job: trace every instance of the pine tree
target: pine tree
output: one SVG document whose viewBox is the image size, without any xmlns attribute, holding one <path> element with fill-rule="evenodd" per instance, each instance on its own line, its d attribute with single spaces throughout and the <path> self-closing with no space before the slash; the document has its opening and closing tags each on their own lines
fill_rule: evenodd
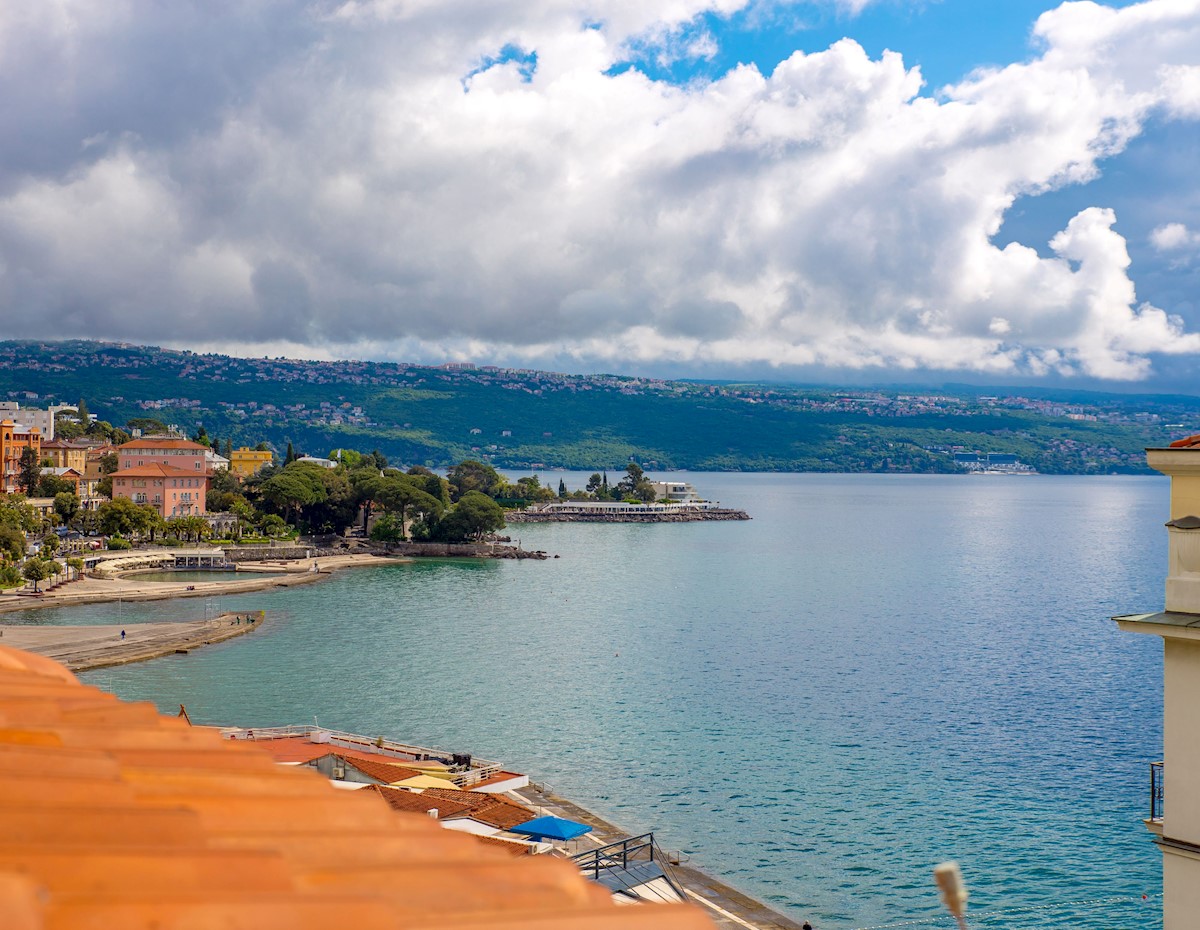
<svg viewBox="0 0 1200 930">
<path fill-rule="evenodd" d="M 564 480 L 560 478 L 558 493 L 559 498 L 565 498 L 567 495 L 567 491 Z"/>
<path fill-rule="evenodd" d="M 90 412 L 84 399 L 80 398 L 77 407 L 77 416 L 81 425 L 86 428 L 89 422 Z"/>
<path fill-rule="evenodd" d="M 291 441 L 288 441 L 284 463 L 285 467 L 295 461 L 297 457 Z"/>
</svg>

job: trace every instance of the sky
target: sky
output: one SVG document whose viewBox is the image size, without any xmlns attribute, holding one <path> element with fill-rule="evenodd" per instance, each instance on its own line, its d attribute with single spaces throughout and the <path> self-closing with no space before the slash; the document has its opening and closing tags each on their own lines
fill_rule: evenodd
<svg viewBox="0 0 1200 930">
<path fill-rule="evenodd" d="M 965 380 L 1200 392 L 1200 177 L 1200 0 L 1054 4 L 1025 0 L 78 0 L 0 3 L 0 338 L 99 338 L 236 354 L 490 364 L 664 376 L 846 382 Z"/>
</svg>

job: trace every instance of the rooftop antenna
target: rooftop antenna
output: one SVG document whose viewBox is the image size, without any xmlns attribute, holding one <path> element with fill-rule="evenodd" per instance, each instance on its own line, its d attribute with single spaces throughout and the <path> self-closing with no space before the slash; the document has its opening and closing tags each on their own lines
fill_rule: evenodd
<svg viewBox="0 0 1200 930">
<path fill-rule="evenodd" d="M 934 879 L 941 893 L 943 902 L 950 912 L 956 919 L 959 930 L 968 930 L 965 916 L 967 907 L 968 893 L 963 882 L 961 870 L 957 862 L 950 861 L 939 864 L 934 869 Z"/>
</svg>

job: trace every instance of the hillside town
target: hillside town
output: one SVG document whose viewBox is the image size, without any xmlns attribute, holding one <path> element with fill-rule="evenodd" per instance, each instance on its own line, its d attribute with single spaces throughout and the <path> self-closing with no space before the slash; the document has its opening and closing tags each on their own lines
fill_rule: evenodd
<svg viewBox="0 0 1200 930">
<path fill-rule="evenodd" d="M 0 399 L 51 414 L 85 395 L 103 420 L 118 424 L 148 418 L 192 435 L 200 428 L 249 448 L 264 442 L 280 456 L 288 441 L 318 450 L 368 444 L 394 458 L 436 469 L 467 458 L 516 469 L 616 467 L 631 457 L 653 468 L 703 470 L 974 472 L 961 455 L 1013 455 L 1033 472 L 1056 474 L 1146 473 L 1140 449 L 1200 427 L 1200 409 L 1189 399 L 1019 391 L 838 389 L 762 383 L 708 383 L 600 374 L 570 374 L 456 362 L 433 367 L 391 362 L 335 361 L 234 357 L 116 343 L 6 343 L 0 343 Z"/>
</svg>

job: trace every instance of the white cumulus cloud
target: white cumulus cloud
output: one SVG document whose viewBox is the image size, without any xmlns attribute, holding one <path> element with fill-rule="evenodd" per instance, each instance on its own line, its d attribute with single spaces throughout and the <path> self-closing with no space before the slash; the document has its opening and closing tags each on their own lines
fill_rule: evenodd
<svg viewBox="0 0 1200 930">
<path fill-rule="evenodd" d="M 697 26 L 700 13 L 733 14 L 749 0 L 465 0 L 264 0 L 214 9 L 201 1 L 61 0 L 0 8 L 0 203 L 0 309 L 10 335 L 85 335 L 201 345 L 351 347 L 390 357 L 572 359 L 581 365 L 650 364 L 960 369 L 999 374 L 1082 373 L 1111 380 L 1144 378 L 1156 353 L 1200 353 L 1200 338 L 1179 319 L 1138 301 L 1117 216 L 1102 203 L 1067 217 L 1051 242 L 997 244 L 993 239 L 1016 198 L 1088 181 L 1152 119 L 1200 117 L 1200 1 L 1154 0 L 1119 9 L 1068 2 L 1037 20 L 1035 59 L 974 74 L 932 96 L 898 52 L 872 59 L 851 39 L 814 54 L 795 53 L 767 75 L 744 65 L 710 82 L 675 86 L 619 66 L 634 47 L 670 59 L 712 55 L 715 37 Z M 1193 234 L 1168 223 L 1152 236 L 1158 250 L 1178 249 Z"/>
</svg>

